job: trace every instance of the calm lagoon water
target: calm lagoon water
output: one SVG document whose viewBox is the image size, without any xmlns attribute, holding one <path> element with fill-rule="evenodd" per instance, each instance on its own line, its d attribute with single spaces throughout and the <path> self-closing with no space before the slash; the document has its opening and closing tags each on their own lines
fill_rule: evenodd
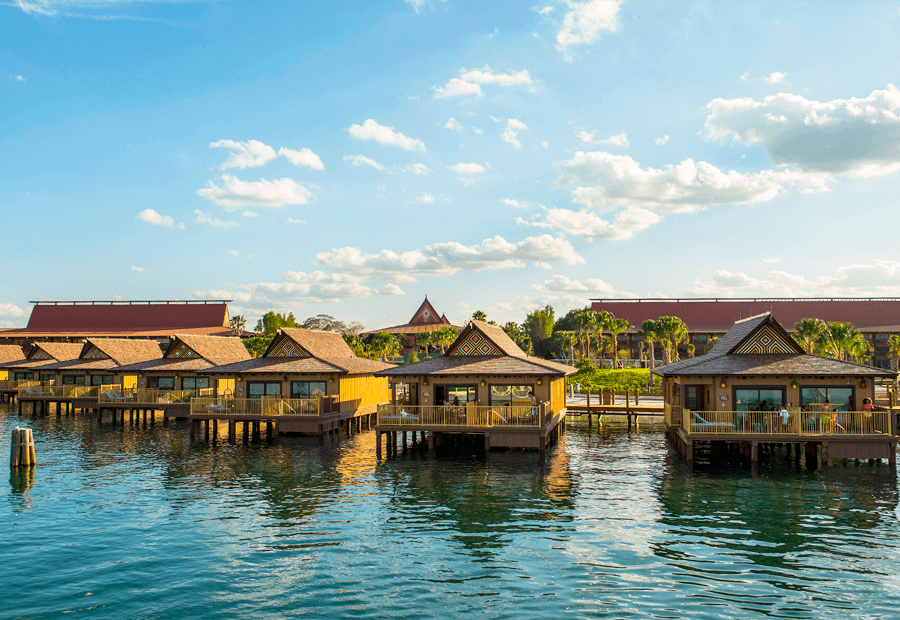
<svg viewBox="0 0 900 620">
<path fill-rule="evenodd" d="M 697 464 L 691 471 L 668 452 L 659 427 L 645 427 L 633 434 L 608 424 L 601 432 L 576 424 L 541 464 L 537 453 L 501 453 L 434 458 L 412 453 L 378 463 L 374 457 L 374 433 L 364 433 L 321 448 L 314 439 L 289 439 L 278 446 L 191 445 L 182 428 L 114 428 L 83 416 L 33 418 L 0 408 L 0 445 L 6 457 L 12 426 L 33 426 L 39 463 L 32 477 L 13 474 L 0 493 L 1 618 L 445 618 L 889 618 L 900 617 L 900 533 L 897 473 L 887 466 L 850 465 L 809 472 L 777 454 L 753 471 L 748 467 Z"/>
</svg>

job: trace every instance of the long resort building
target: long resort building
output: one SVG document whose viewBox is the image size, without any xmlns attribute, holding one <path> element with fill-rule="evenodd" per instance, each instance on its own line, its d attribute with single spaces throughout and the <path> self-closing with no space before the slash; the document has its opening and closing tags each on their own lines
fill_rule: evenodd
<svg viewBox="0 0 900 620">
<path fill-rule="evenodd" d="M 693 460 L 697 443 L 737 447 L 754 462 L 758 460 L 760 445 L 785 444 L 799 457 L 802 446 L 808 465 L 819 459 L 824 466 L 829 458 L 886 459 L 895 464 L 897 439 L 896 416 L 892 410 L 873 406 L 875 379 L 895 379 L 897 373 L 869 366 L 808 354 L 768 312 L 735 323 L 708 354 L 667 365 L 651 371 L 664 378 L 665 425 L 669 439 L 688 462 Z"/>
<path fill-rule="evenodd" d="M 397 448 L 398 432 L 403 447 L 407 446 L 407 435 L 412 432 L 412 440 L 425 439 L 431 452 L 447 441 L 482 440 L 486 453 L 493 448 L 528 448 L 543 451 L 564 431 L 566 410 L 565 377 L 577 371 L 573 367 L 526 355 L 500 327 L 472 319 L 448 349 L 446 355 L 380 371 L 376 375 L 391 379 L 391 403 L 379 406 L 376 427 L 377 455 L 381 455 L 382 437 L 386 437 L 389 455 Z"/>
</svg>

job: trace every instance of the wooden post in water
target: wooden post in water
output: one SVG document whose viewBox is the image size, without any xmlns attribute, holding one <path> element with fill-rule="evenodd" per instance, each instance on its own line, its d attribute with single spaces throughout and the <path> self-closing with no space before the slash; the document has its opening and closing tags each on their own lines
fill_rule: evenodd
<svg viewBox="0 0 900 620">
<path fill-rule="evenodd" d="M 16 427 L 11 434 L 11 440 L 10 465 L 13 470 L 19 467 L 32 467 L 36 465 L 36 455 L 33 440 L 32 429 Z"/>
</svg>

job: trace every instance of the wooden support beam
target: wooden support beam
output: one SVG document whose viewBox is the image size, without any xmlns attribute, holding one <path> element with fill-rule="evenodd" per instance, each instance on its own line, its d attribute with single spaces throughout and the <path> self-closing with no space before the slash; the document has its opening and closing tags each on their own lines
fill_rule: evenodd
<svg viewBox="0 0 900 620">
<path fill-rule="evenodd" d="M 382 432 L 380 431 L 376 431 L 376 458 L 380 460 L 382 456 L 382 445 L 381 447 L 382 436 L 381 438 Z"/>
</svg>

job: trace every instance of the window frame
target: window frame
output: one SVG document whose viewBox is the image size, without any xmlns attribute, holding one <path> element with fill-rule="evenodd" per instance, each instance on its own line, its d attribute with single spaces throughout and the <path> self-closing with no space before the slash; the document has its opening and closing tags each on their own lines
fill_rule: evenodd
<svg viewBox="0 0 900 620">
<path fill-rule="evenodd" d="M 851 411 L 856 409 L 857 398 L 855 385 L 841 385 L 798 385 L 798 390 L 800 395 L 799 404 L 802 408 L 806 404 L 803 400 L 803 389 L 824 389 L 826 392 L 826 396 L 829 400 L 829 405 L 836 406 L 847 406 L 847 410 Z M 853 401 L 854 405 L 854 409 L 850 409 L 849 403 L 837 403 L 831 400 L 830 399 L 827 392 L 830 389 L 839 389 L 844 390 L 849 389 L 851 393 L 850 397 Z"/>
<path fill-rule="evenodd" d="M 498 406 L 531 406 L 531 401 L 530 400 L 519 402 L 514 401 L 512 395 L 512 389 L 510 389 L 510 399 L 506 402 L 495 402 L 494 397 L 494 388 L 502 387 L 511 388 L 528 388 L 526 389 L 534 395 L 534 384 L 514 384 L 504 383 L 502 384 L 489 384 L 488 389 L 488 398 L 489 406 L 493 407 Z"/>
<path fill-rule="evenodd" d="M 738 404 L 737 391 L 742 390 L 753 390 L 760 391 L 764 390 L 769 391 L 781 391 L 781 403 L 777 404 L 778 408 L 786 406 L 787 402 L 787 385 L 782 386 L 772 385 L 732 385 L 732 401 L 735 411 L 741 411 L 750 412 L 755 410 L 747 409 L 738 409 Z"/>
<path fill-rule="evenodd" d="M 270 381 L 258 380 L 256 381 L 247 381 L 246 389 L 247 397 L 248 398 L 258 399 L 264 396 L 282 396 L 281 391 L 282 381 Z M 259 396 L 251 396 L 252 386 L 261 385 L 266 386 L 263 391 L 264 393 Z M 272 385 L 278 385 L 278 394 L 268 394 L 268 388 Z"/>
</svg>

